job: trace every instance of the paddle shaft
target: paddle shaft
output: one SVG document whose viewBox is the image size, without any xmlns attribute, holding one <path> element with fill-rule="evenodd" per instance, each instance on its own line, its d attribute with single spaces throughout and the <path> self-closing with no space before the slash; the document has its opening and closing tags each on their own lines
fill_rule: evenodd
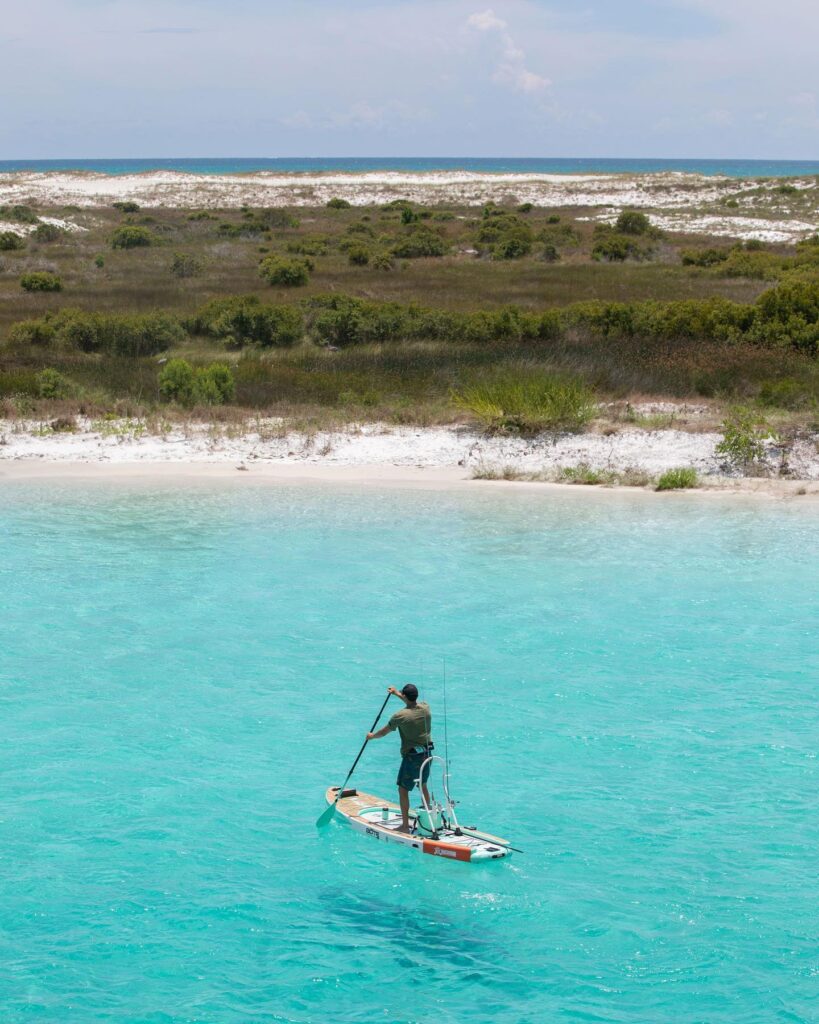
<svg viewBox="0 0 819 1024">
<path fill-rule="evenodd" d="M 339 790 L 335 802 L 337 803 L 340 798 L 341 794 L 345 789 L 369 741 L 366 738 L 342 786 Z M 388 693 L 369 731 L 370 732 L 374 731 L 383 713 L 392 694 Z"/>
</svg>

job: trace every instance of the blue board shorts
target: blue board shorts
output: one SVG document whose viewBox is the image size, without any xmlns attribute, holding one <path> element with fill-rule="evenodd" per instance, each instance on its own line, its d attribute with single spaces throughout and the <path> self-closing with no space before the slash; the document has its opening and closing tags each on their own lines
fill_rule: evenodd
<svg viewBox="0 0 819 1024">
<path fill-rule="evenodd" d="M 430 756 L 432 748 L 429 748 L 423 752 L 410 752 L 402 758 L 397 779 L 397 785 L 409 791 L 413 790 L 416 784 L 422 764 Z M 427 764 L 424 769 L 422 782 L 426 783 L 429 777 L 431 764 Z"/>
</svg>

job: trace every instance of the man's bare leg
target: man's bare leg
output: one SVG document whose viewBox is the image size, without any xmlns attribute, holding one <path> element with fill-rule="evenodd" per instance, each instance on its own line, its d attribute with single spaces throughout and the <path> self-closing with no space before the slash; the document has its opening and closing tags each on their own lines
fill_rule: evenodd
<svg viewBox="0 0 819 1024">
<path fill-rule="evenodd" d="M 399 796 L 399 800 L 402 818 L 402 826 L 400 831 L 409 833 L 409 799 L 410 795 L 408 790 L 401 786 L 398 786 Z"/>
</svg>

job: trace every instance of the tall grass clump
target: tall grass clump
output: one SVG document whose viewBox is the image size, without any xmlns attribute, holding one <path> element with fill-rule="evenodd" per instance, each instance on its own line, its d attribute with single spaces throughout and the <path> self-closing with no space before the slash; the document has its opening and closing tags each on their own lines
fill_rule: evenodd
<svg viewBox="0 0 819 1024">
<path fill-rule="evenodd" d="M 680 467 L 665 471 L 658 479 L 655 490 L 659 491 L 688 489 L 698 487 L 698 475 L 696 470 L 692 467 Z"/>
<path fill-rule="evenodd" d="M 523 369 L 507 371 L 497 376 L 465 386 L 453 393 L 453 399 L 457 407 L 474 414 L 488 430 L 532 434 L 547 430 L 580 430 L 593 418 L 596 408 L 592 392 L 580 381 L 543 372 Z"/>
</svg>

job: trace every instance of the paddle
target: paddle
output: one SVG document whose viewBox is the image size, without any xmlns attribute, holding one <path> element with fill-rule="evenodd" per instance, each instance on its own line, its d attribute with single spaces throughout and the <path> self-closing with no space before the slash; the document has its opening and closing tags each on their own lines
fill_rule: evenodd
<svg viewBox="0 0 819 1024">
<path fill-rule="evenodd" d="M 337 804 L 364 751 L 368 741 L 366 738 L 343 784 L 339 789 L 334 802 L 328 806 L 316 822 L 316 828 L 324 828 L 332 819 L 335 813 Z M 392 694 L 388 693 L 369 731 L 373 733 Z"/>
</svg>

